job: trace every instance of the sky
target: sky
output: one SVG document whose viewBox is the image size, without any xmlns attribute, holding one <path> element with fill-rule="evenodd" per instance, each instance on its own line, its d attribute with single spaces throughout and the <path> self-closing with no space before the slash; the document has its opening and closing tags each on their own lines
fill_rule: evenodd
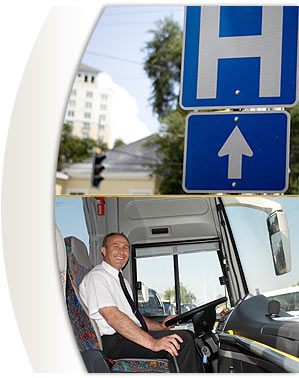
<svg viewBox="0 0 299 378">
<path fill-rule="evenodd" d="M 83 56 L 82 63 L 90 66 L 108 74 L 112 80 L 115 94 L 114 101 L 114 110 L 112 116 L 112 139 L 120 138 L 129 143 L 159 131 L 159 123 L 157 118 L 153 113 L 149 101 L 151 94 L 151 83 L 143 69 L 143 64 L 147 55 L 143 49 L 152 36 L 149 30 L 155 29 L 156 22 L 169 16 L 183 27 L 184 6 L 108 6 L 104 10 L 94 30 Z"/>
</svg>

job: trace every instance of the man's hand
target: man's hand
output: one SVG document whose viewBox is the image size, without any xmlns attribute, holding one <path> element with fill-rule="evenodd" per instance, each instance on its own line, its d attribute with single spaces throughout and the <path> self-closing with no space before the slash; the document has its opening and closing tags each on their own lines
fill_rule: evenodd
<svg viewBox="0 0 299 378">
<path fill-rule="evenodd" d="M 161 329 L 164 330 L 168 330 L 174 326 L 172 325 L 167 327 L 165 324 L 165 322 L 166 322 L 171 319 L 177 316 L 175 315 L 171 315 L 167 317 L 166 317 L 161 324 Z"/>
<path fill-rule="evenodd" d="M 175 356 L 173 355 L 177 356 L 178 354 L 178 350 L 180 349 L 180 345 L 183 341 L 183 340 L 180 336 L 176 334 L 171 334 L 173 335 L 168 335 L 162 338 L 158 339 L 153 339 L 152 347 L 150 349 L 155 352 L 157 352 L 163 350 L 167 351 L 170 355 Z"/>
</svg>

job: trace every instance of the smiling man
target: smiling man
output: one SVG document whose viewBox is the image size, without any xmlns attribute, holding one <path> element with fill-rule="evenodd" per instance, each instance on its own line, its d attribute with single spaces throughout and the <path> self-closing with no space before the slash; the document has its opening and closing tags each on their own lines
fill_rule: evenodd
<svg viewBox="0 0 299 378">
<path fill-rule="evenodd" d="M 104 352 L 110 358 L 114 359 L 123 358 L 170 359 L 170 371 L 175 372 L 171 357 L 176 355 L 181 372 L 202 372 L 202 366 L 200 357 L 196 350 L 194 342 L 194 334 L 187 330 L 171 331 L 164 323 L 174 316 L 166 317 L 162 323 L 155 322 L 146 318 L 143 318 L 132 299 L 132 292 L 128 282 L 122 275 L 122 269 L 126 264 L 129 258 L 130 248 L 129 241 L 125 235 L 117 233 L 110 233 L 104 238 L 101 250 L 103 257 L 102 264 L 95 266 L 84 278 L 80 286 L 80 295 L 89 312 L 89 316 L 97 322 L 102 338 Z"/>
</svg>

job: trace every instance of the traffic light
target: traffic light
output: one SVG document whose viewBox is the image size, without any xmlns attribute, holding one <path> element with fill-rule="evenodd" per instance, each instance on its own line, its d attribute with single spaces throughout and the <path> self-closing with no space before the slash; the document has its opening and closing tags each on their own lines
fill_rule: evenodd
<svg viewBox="0 0 299 378">
<path fill-rule="evenodd" d="M 105 168 L 102 164 L 103 160 L 107 157 L 106 156 L 103 152 L 99 153 L 94 153 L 93 164 L 92 172 L 92 176 L 91 183 L 92 187 L 97 188 L 99 187 L 100 183 L 104 178 L 101 176 L 102 172 Z"/>
</svg>

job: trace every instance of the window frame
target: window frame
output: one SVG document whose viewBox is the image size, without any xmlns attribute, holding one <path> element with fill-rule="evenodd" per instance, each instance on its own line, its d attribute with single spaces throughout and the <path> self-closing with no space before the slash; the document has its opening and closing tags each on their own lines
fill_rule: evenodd
<svg viewBox="0 0 299 378">
<path fill-rule="evenodd" d="M 131 245 L 132 272 L 133 294 L 134 300 L 138 308 L 138 301 L 137 268 L 137 258 L 136 253 L 137 249 L 144 248 L 153 248 L 193 244 L 197 244 L 218 243 L 218 248 L 214 250 L 216 251 L 222 273 L 225 278 L 225 274 L 226 276 L 225 267 L 223 261 L 223 256 L 221 239 L 218 237 L 214 237 L 212 238 L 208 238 L 192 240 L 185 240 L 158 242 L 134 244 Z M 180 272 L 178 258 L 179 255 L 184 255 L 181 253 L 170 255 L 168 256 L 172 256 L 173 266 L 174 279 L 175 293 L 175 299 L 177 312 L 177 316 L 181 314 L 180 284 Z M 142 257 L 145 258 L 152 258 L 150 257 Z"/>
</svg>

